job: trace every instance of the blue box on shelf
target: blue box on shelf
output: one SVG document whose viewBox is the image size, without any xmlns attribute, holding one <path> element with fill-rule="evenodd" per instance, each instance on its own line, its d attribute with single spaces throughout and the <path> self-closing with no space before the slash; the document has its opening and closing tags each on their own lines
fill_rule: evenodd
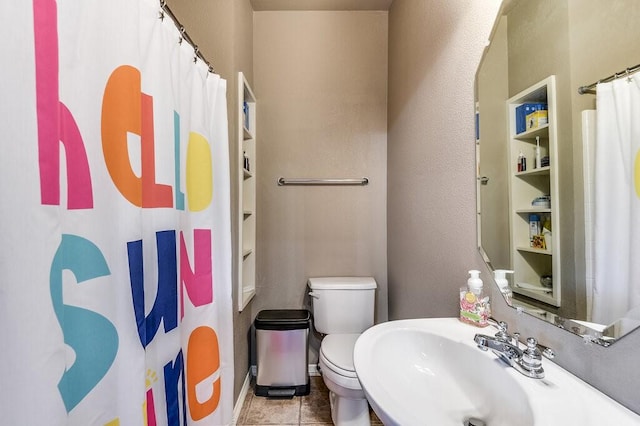
<svg viewBox="0 0 640 426">
<path fill-rule="evenodd" d="M 516 120 L 516 134 L 526 131 L 526 116 L 531 113 L 537 111 L 543 110 L 547 110 L 547 103 L 525 103 L 515 108 Z"/>
</svg>

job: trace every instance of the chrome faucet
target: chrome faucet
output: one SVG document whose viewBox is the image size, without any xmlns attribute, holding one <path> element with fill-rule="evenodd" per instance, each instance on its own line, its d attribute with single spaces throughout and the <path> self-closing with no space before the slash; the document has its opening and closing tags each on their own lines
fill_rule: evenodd
<svg viewBox="0 0 640 426">
<path fill-rule="evenodd" d="M 541 351 L 536 339 L 531 337 L 526 340 L 526 349 L 520 349 L 518 345 L 517 334 L 512 336 L 507 333 L 507 324 L 499 321 L 498 326 L 499 330 L 494 337 L 481 334 L 475 334 L 474 341 L 481 350 L 486 351 L 490 349 L 503 361 L 524 375 L 528 377 L 539 379 L 544 378 L 544 370 L 542 366 L 542 354 L 549 358 L 553 358 L 554 354 L 549 348 L 545 348 Z"/>
<path fill-rule="evenodd" d="M 520 334 L 515 332 L 512 336 L 508 332 L 508 326 L 506 322 L 502 321 L 497 321 L 493 319 L 490 319 L 490 322 L 495 325 L 498 329 L 498 331 L 495 335 L 495 338 L 501 341 L 507 342 L 512 344 L 516 346 L 518 345 L 518 341 Z"/>
</svg>

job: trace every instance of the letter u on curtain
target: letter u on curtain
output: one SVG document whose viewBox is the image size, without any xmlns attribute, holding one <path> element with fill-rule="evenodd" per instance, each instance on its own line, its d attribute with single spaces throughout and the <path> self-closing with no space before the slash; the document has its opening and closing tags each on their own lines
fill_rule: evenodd
<svg viewBox="0 0 640 426">
<path fill-rule="evenodd" d="M 226 96 L 226 82 L 208 71 L 208 66 L 194 57 L 193 47 L 179 42 L 180 34 L 168 16 L 160 20 L 157 0 L 115 0 L 107 4 L 98 1 L 34 0 L 27 2 L 3 2 L 0 8 L 8 33 L 16 35 L 5 50 L 1 69 L 4 154 L 0 156 L 0 231 L 4 241 L 0 248 L 0 378 L 1 424 L 97 425 L 224 425 L 232 422 L 233 400 L 230 192 Z"/>
<path fill-rule="evenodd" d="M 640 305 L 640 213 L 640 75 L 636 74 L 628 77 L 597 85 L 597 137 L 595 161 L 594 264 L 595 277 L 593 299 L 593 322 L 609 324 L 618 318 L 623 317 L 635 306 Z"/>
</svg>

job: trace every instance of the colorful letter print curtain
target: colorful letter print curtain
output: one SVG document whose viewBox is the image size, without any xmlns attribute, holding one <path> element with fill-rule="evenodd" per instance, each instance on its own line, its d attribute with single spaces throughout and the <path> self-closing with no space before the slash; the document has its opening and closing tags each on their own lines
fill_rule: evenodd
<svg viewBox="0 0 640 426">
<path fill-rule="evenodd" d="M 194 55 L 194 48 L 182 40 L 178 29 L 156 0 L 33 0 L 2 3 L 0 23 L 4 31 L 0 75 L 3 152 L 0 156 L 0 388 L 0 423 L 10 425 L 230 425 L 233 407 L 230 192 L 226 97 L 226 83 Z"/>
</svg>

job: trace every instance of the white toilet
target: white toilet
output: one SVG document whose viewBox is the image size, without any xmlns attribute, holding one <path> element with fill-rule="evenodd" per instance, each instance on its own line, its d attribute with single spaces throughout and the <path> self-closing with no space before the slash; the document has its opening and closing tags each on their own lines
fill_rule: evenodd
<svg viewBox="0 0 640 426">
<path fill-rule="evenodd" d="M 374 324 L 375 292 L 377 286 L 373 277 L 319 277 L 308 279 L 313 310 L 314 329 L 325 336 L 322 341 L 319 354 L 319 364 L 325 384 L 330 391 L 331 412 L 333 423 L 338 426 L 370 425 L 368 402 L 358 380 L 353 363 L 353 352 L 355 343 L 360 334 Z"/>
</svg>

